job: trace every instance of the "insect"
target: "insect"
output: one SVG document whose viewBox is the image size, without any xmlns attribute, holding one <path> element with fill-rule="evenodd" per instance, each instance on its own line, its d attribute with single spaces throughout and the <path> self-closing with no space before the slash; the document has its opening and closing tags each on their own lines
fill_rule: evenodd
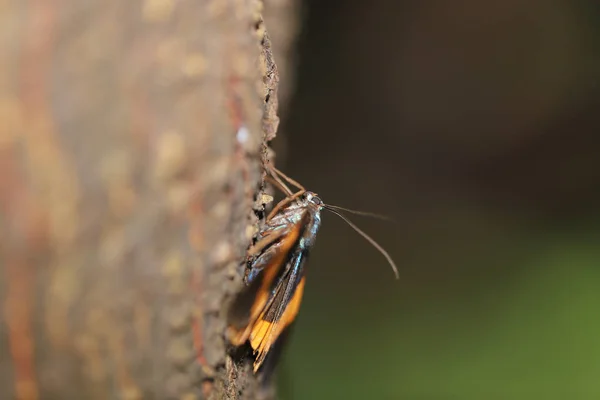
<svg viewBox="0 0 600 400">
<path fill-rule="evenodd" d="M 315 241 L 321 222 L 321 211 L 325 209 L 339 216 L 384 255 L 398 279 L 398 270 L 390 256 L 382 247 L 345 217 L 339 210 L 343 210 L 362 215 L 380 216 L 373 214 L 349 210 L 336 206 L 325 204 L 314 192 L 308 191 L 300 184 L 273 167 L 268 167 L 268 179 L 283 191 L 286 197 L 277 204 L 268 215 L 263 226 L 258 233 L 256 243 L 248 249 L 246 261 L 247 267 L 244 280 L 245 286 L 232 303 L 229 314 L 228 338 L 232 345 L 238 347 L 248 342 L 254 354 L 254 373 L 262 369 L 265 375 L 270 375 L 276 363 L 291 326 L 299 311 L 305 284 L 305 266 L 308 254 Z M 294 192 L 285 184 L 283 180 L 296 187 L 299 191 Z"/>
</svg>

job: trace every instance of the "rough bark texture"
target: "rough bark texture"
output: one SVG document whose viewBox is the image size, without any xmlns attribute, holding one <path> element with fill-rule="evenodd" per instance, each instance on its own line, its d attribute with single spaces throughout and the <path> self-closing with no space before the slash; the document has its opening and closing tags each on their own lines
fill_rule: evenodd
<svg viewBox="0 0 600 400">
<path fill-rule="evenodd" d="M 0 399 L 145 399 L 256 398 L 257 386 L 248 366 L 236 366 L 227 356 L 224 334 L 226 305 L 241 283 L 242 257 L 258 222 L 253 209 L 260 209 L 261 165 L 266 153 L 266 140 L 275 136 L 277 75 L 261 20 L 261 2 L 249 0 L 146 0 L 124 1 L 33 0 L 5 3 L 0 14 L 0 299 Z"/>
</svg>

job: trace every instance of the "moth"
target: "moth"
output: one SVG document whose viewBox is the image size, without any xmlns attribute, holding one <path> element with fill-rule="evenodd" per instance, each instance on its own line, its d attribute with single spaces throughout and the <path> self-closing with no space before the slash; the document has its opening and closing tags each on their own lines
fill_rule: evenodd
<svg viewBox="0 0 600 400">
<path fill-rule="evenodd" d="M 270 375 L 273 370 L 290 329 L 299 311 L 304 289 L 306 276 L 305 267 L 309 252 L 314 243 L 321 224 L 321 211 L 325 209 L 339 216 L 384 255 L 398 279 L 397 267 L 387 252 L 378 244 L 338 211 L 343 210 L 362 215 L 381 217 L 375 214 L 354 211 L 323 203 L 316 193 L 307 190 L 297 182 L 273 167 L 268 167 L 267 171 L 269 180 L 282 190 L 286 196 L 272 209 L 258 233 L 256 241 L 248 250 L 246 260 L 245 286 L 233 301 L 228 317 L 229 323 L 227 335 L 231 344 L 237 348 L 248 343 L 253 353 L 254 358 L 253 369 L 256 374 L 262 367 L 263 375 Z M 296 187 L 297 191 L 293 193 L 283 180 Z"/>
</svg>

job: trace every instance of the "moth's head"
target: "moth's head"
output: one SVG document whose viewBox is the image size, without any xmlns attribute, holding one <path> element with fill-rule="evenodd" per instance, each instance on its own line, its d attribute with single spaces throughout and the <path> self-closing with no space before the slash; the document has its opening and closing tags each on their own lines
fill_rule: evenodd
<svg viewBox="0 0 600 400">
<path fill-rule="evenodd" d="M 313 192 L 307 191 L 303 196 L 306 201 L 316 206 L 320 209 L 324 207 L 324 204 L 317 194 Z"/>
</svg>

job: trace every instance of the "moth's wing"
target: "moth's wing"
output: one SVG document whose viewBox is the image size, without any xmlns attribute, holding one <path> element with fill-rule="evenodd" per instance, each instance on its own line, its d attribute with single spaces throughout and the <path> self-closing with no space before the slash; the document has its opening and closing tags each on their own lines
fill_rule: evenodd
<svg viewBox="0 0 600 400">
<path fill-rule="evenodd" d="M 254 368 L 255 372 L 259 369 L 273 344 L 286 328 L 292 324 L 296 317 L 299 311 L 302 299 L 305 281 L 304 266 L 307 256 L 307 251 L 298 247 L 294 252 L 288 264 L 287 272 L 280 280 L 274 292 L 275 294 L 273 298 L 260 314 L 253 326 L 249 338 L 251 346 L 254 350 L 256 356 L 254 364 Z"/>
<path fill-rule="evenodd" d="M 251 264 L 249 273 L 246 278 L 247 286 L 240 291 L 234 300 L 229 310 L 228 320 L 229 324 L 229 338 L 232 344 L 236 346 L 242 345 L 249 337 L 255 323 L 263 312 L 276 296 L 277 288 L 289 273 L 286 269 L 289 265 L 288 261 L 302 230 L 302 224 L 298 223 L 283 230 L 275 229 L 268 235 L 278 235 L 278 239 L 270 243 Z"/>
<path fill-rule="evenodd" d="M 293 321 L 291 324 L 287 325 L 275 340 L 264 360 L 260 368 L 259 377 L 262 386 L 266 388 L 270 387 L 276 368 L 282 355 L 284 349 L 290 337 L 293 326 Z"/>
<path fill-rule="evenodd" d="M 265 296 L 264 286 L 270 285 L 274 285 L 272 273 L 265 273 L 265 269 L 269 269 L 274 272 L 277 271 L 277 262 L 281 263 L 282 251 L 282 243 L 274 241 L 253 261 L 244 279 L 246 284 L 238 293 L 230 306 L 228 314 L 228 323 L 230 327 L 230 339 L 235 346 L 240 345 L 247 340 L 247 336 L 244 332 L 248 326 L 258 317 L 258 315 L 268 300 Z"/>
</svg>

